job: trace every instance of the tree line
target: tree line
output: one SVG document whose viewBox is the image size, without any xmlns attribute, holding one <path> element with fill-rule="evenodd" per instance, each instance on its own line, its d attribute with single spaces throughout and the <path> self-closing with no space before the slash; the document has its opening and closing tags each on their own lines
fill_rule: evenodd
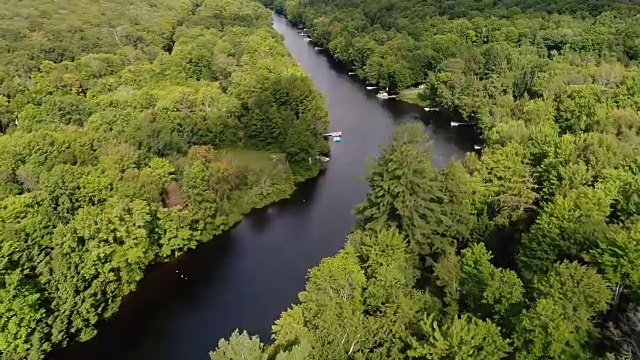
<svg viewBox="0 0 640 360">
<path fill-rule="evenodd" d="M 522 359 L 640 359 L 640 266 L 640 116 L 639 19 L 636 8 L 618 2 L 510 1 L 506 2 L 432 1 L 288 0 L 271 3 L 275 9 L 308 29 L 310 36 L 369 83 L 399 88 L 424 83 L 418 101 L 453 113 L 476 126 L 484 141 L 482 155 L 471 154 L 440 169 L 430 167 L 430 152 L 419 124 L 399 128 L 368 174 L 370 193 L 355 210 L 359 222 L 340 252 L 309 271 L 306 289 L 299 294 L 299 300 L 273 324 L 272 341 L 268 346 L 244 332 L 235 332 L 210 353 L 211 359 Z"/>
<path fill-rule="evenodd" d="M 29 0 L 0 6 L 0 223 L 0 359 L 38 359 L 72 341 L 84 341 L 96 334 L 96 323 L 116 312 L 124 296 L 135 288 L 148 264 L 170 259 L 228 229 L 250 210 L 290 196 L 296 182 L 316 175 L 322 166 L 317 157 L 328 148 L 322 136 L 328 124 L 323 100 L 304 73 L 286 51 L 280 36 L 271 29 L 271 13 L 259 4 L 248 0 L 56 1 Z"/>
</svg>

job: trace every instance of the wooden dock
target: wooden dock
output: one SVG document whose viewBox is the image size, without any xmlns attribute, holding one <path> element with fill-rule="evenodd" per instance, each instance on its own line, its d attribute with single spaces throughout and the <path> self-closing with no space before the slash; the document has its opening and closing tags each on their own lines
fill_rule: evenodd
<svg viewBox="0 0 640 360">
<path fill-rule="evenodd" d="M 396 98 L 396 95 L 389 95 L 385 92 L 381 92 L 376 95 L 377 98 L 382 99 Z"/>
<path fill-rule="evenodd" d="M 342 132 L 340 131 L 335 131 L 337 132 L 332 132 L 326 133 L 322 136 L 326 137 L 340 137 L 342 136 Z"/>
</svg>

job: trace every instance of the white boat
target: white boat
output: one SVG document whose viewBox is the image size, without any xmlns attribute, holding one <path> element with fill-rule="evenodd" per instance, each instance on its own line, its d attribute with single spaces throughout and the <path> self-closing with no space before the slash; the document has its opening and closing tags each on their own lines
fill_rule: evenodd
<svg viewBox="0 0 640 360">
<path fill-rule="evenodd" d="M 322 161 L 323 162 L 327 162 L 331 159 L 330 158 L 323 156 L 318 156 L 318 159 Z"/>
<path fill-rule="evenodd" d="M 428 112 L 437 111 L 439 111 L 439 108 L 431 108 L 425 107 L 424 110 Z M 451 125 L 453 126 L 457 126 L 458 125 Z M 451 123 L 453 124 L 453 122 Z M 456 124 L 458 124 L 457 122 Z"/>
<path fill-rule="evenodd" d="M 483 147 L 480 145 L 474 145 L 474 149 L 477 150 L 481 150 Z"/>
<path fill-rule="evenodd" d="M 367 86 L 366 89 L 369 90 L 374 90 L 378 88 L 374 86 L 373 86 Z"/>
<path fill-rule="evenodd" d="M 462 125 L 472 125 L 472 123 L 468 122 L 457 122 L 453 121 L 450 123 L 452 127 L 454 127 Z"/>
<path fill-rule="evenodd" d="M 354 75 L 357 73 L 353 72 L 348 72 L 348 75 Z"/>
<path fill-rule="evenodd" d="M 311 41 L 311 39 L 307 37 L 303 39 L 303 40 L 307 42 Z"/>
<path fill-rule="evenodd" d="M 323 50 L 323 48 L 321 47 L 316 47 L 313 49 L 318 50 Z"/>
</svg>

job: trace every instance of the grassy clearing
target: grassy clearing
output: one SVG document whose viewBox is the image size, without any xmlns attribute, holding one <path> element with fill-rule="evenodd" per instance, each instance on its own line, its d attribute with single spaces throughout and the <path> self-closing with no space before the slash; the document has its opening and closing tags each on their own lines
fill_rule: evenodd
<svg viewBox="0 0 640 360">
<path fill-rule="evenodd" d="M 413 88 L 408 89 L 404 90 L 399 94 L 398 99 L 405 102 L 419 105 L 425 107 L 429 104 L 419 99 L 418 97 L 419 93 L 424 89 Z"/>
</svg>

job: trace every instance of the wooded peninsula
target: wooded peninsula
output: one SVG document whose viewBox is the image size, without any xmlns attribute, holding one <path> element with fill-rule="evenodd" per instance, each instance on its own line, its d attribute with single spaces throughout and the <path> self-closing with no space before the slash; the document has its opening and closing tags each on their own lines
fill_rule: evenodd
<svg viewBox="0 0 640 360">
<path fill-rule="evenodd" d="M 235 359 L 433 359 L 487 360 L 500 359 L 640 359 L 640 104 L 640 16 L 635 5 L 616 1 L 526 0 L 468 1 L 410 0 L 263 0 L 265 4 L 305 29 L 312 40 L 370 85 L 400 89 L 425 84 L 414 101 L 450 112 L 476 127 L 483 141 L 482 154 L 470 154 L 462 161 L 451 161 L 445 169 L 433 169 L 421 124 L 400 127 L 371 169 L 368 179 L 371 191 L 355 211 L 359 222 L 340 252 L 309 271 L 306 289 L 299 294 L 299 302 L 283 313 L 273 326 L 272 340 L 267 346 L 245 332 L 235 332 L 209 354 L 212 360 Z"/>
<path fill-rule="evenodd" d="M 296 182 L 315 176 L 323 165 L 317 156 L 328 149 L 322 136 L 328 124 L 324 102 L 310 80 L 289 55 L 280 37 L 271 27 L 271 13 L 259 3 L 247 0 L 153 0 L 143 1 L 107 0 L 5 1 L 0 7 L 0 359 L 39 359 L 72 341 L 84 341 L 95 335 L 97 322 L 117 312 L 123 296 L 134 290 L 148 264 L 168 260 L 230 228 L 250 211 L 291 195 Z"/>
</svg>

